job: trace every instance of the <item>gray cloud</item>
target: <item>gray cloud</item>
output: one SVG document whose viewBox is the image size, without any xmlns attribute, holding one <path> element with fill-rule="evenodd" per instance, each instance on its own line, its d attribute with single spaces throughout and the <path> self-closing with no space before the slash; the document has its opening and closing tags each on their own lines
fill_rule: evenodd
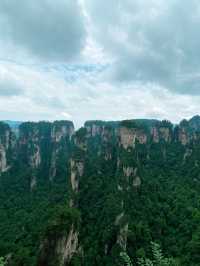
<svg viewBox="0 0 200 266">
<path fill-rule="evenodd" d="M 42 97 L 39 95 L 38 96 L 34 96 L 31 100 L 37 105 L 49 108 L 53 110 L 61 110 L 61 111 L 65 109 L 66 106 L 65 105 L 59 97 L 54 96 L 50 96 Z"/>
<path fill-rule="evenodd" d="M 1 40 L 4 40 L 4 45 L 3 49 L 10 45 L 14 47 L 17 51 L 21 49 L 37 57 L 48 60 L 63 61 L 73 59 L 79 55 L 85 43 L 85 35 L 84 20 L 81 9 L 78 3 L 78 0 L 42 0 L 44 1 L 36 0 L 29 0 L 31 1 L 23 0 L 12 0 L 13 1 L 2 0 L 0 7 L 0 24 Z"/>
<path fill-rule="evenodd" d="M 20 85 L 16 82 L 13 80 L 5 79 L 1 79 L 0 82 L 0 97 L 6 97 L 19 96 L 23 94 L 24 92 Z"/>
<path fill-rule="evenodd" d="M 116 87 L 106 81 L 101 82 L 96 72 L 91 72 L 87 75 L 82 75 L 73 82 L 66 82 L 66 75 L 71 75 L 71 70 L 68 70 L 64 67 L 63 71 L 59 70 L 63 75 L 57 73 L 54 68 L 47 71 L 42 70 L 36 66 L 29 67 L 30 65 L 24 66 L 11 63 L 7 63 L 3 68 L 1 65 L 0 72 L 1 76 L 0 81 L 0 91 L 5 93 L 3 98 L 0 94 L 0 120 L 52 120 L 69 119 L 74 121 L 77 127 L 81 127 L 86 120 L 96 120 L 100 119 L 107 120 L 117 120 L 137 118 L 150 118 L 169 119 L 176 123 L 183 118 L 191 117 L 199 112 L 199 108 L 200 96 L 182 95 L 170 92 L 162 87 L 149 84 L 122 84 L 117 91 Z M 24 88 L 22 91 L 17 88 Z M 10 91 L 10 87 L 15 88 Z M 19 97 L 10 97 L 16 95 Z M 75 73 L 78 70 L 74 69 Z"/>
<path fill-rule="evenodd" d="M 0 61 L 0 119 L 21 120 L 49 120 L 72 119 L 79 128 L 87 120 L 96 119 L 115 120 L 137 118 L 150 118 L 169 119 L 176 123 L 183 118 L 191 117 L 199 112 L 200 95 L 199 91 L 200 71 L 199 55 L 200 39 L 198 32 L 200 21 L 200 4 L 194 0 L 189 1 L 183 0 L 111 0 L 107 1 L 93 0 L 2 0 L 0 7 Z M 83 3 L 81 8 L 77 2 Z M 35 63 L 30 65 L 29 59 Z M 39 62 L 34 59 L 39 58 Z"/>
<path fill-rule="evenodd" d="M 111 73 L 115 80 L 123 82 L 129 82 L 136 81 L 156 83 L 177 92 L 187 94 L 200 94 L 200 66 L 199 57 L 200 37 L 199 33 L 200 25 L 200 5 L 199 1 L 195 0 L 188 1 L 184 0 L 179 0 L 175 1 L 171 0 L 167 1 L 162 0 L 158 1 L 152 0 L 117 0 L 110 0 L 109 2 L 93 0 L 85 0 L 86 9 L 93 24 L 93 35 L 104 48 L 105 52 L 113 58 L 114 62 L 113 68 Z"/>
</svg>

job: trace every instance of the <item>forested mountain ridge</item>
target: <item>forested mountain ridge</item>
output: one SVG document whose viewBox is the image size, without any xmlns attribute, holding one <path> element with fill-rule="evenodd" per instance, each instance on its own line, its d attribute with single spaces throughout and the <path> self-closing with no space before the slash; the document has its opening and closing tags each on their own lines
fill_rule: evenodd
<svg viewBox="0 0 200 266">
<path fill-rule="evenodd" d="M 189 120 L 184 120 L 178 125 L 173 125 L 168 121 L 146 120 L 130 120 L 113 122 L 91 121 L 86 122 L 83 128 L 75 131 L 72 122 L 68 121 L 45 122 L 33 123 L 29 122 L 20 124 L 17 136 L 6 123 L 0 123 L 0 256 L 6 257 L 8 265 L 15 266 L 47 266 L 82 265 L 86 266 L 97 265 L 118 265 L 120 251 L 126 250 L 132 258 L 149 256 L 150 252 L 149 244 L 152 240 L 160 243 L 165 254 L 174 257 L 182 265 L 200 265 L 199 247 L 200 243 L 200 199 L 200 117 L 196 116 Z"/>
</svg>

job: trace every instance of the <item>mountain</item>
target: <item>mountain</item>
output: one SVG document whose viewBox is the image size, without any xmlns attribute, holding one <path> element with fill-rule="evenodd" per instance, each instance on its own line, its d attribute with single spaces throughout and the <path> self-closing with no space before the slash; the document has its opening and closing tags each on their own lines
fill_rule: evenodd
<svg viewBox="0 0 200 266">
<path fill-rule="evenodd" d="M 17 137 L 18 135 L 19 126 L 23 123 L 20 121 L 16 121 L 6 120 L 4 121 L 0 121 L 1 122 L 8 124 L 10 128 L 15 134 Z"/>
<path fill-rule="evenodd" d="M 150 242 L 154 241 L 160 244 L 165 255 L 174 257 L 180 265 L 194 266 L 200 264 L 199 248 L 200 244 L 200 226 L 199 222 L 200 212 L 200 117 L 196 116 L 189 120 L 184 120 L 178 125 L 174 125 L 168 121 L 149 120 L 143 119 L 107 122 L 103 121 L 87 121 L 83 127 L 75 131 L 72 121 L 38 122 L 27 122 L 19 124 L 17 136 L 8 124 L 0 122 L 0 256 L 6 257 L 7 265 L 14 266 L 50 266 L 81 265 L 86 266 L 99 265 L 119 265 L 119 253 L 125 250 L 134 261 L 136 257 L 148 257 L 150 253 Z"/>
<path fill-rule="evenodd" d="M 13 121 L 9 120 L 5 120 L 1 122 L 5 123 L 9 125 L 11 129 L 17 129 L 20 125 L 21 124 L 23 123 L 20 121 Z"/>
</svg>

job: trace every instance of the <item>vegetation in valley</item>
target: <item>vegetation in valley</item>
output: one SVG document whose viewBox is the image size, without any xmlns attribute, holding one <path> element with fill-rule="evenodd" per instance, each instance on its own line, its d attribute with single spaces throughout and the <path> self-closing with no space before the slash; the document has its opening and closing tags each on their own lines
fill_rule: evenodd
<svg viewBox="0 0 200 266">
<path fill-rule="evenodd" d="M 55 247 L 60 236 L 68 234 L 73 224 L 78 234 L 78 247 L 68 264 L 72 266 L 106 266 L 123 265 L 167 265 L 196 266 L 200 265 L 200 160 L 200 140 L 198 136 L 199 129 L 198 124 L 199 118 L 186 122 L 182 122 L 181 127 L 188 127 L 189 141 L 183 145 L 179 139 L 181 130 L 180 126 L 174 127 L 169 121 L 137 121 L 133 123 L 129 121 L 120 123 L 92 122 L 86 123 L 87 128 L 80 129 L 71 140 L 69 135 L 60 136 L 63 125 L 57 124 L 53 132 L 51 123 L 43 122 L 39 124 L 21 124 L 18 139 L 14 140 L 13 149 L 8 149 L 8 161 L 13 166 L 0 175 L 0 257 L 8 258 L 10 266 L 38 266 L 38 261 L 41 254 L 41 245 L 47 240 L 53 245 L 45 249 L 54 266 L 60 265 L 57 257 L 51 257 L 50 253 Z M 160 129 L 158 136 L 160 141 L 155 141 L 148 135 L 147 143 L 136 142 L 134 146 L 125 149 L 120 143 L 120 137 L 116 131 L 119 126 L 137 129 L 142 133 L 151 134 L 151 126 Z M 71 168 L 73 159 L 75 175 L 73 179 L 77 182 L 77 189 L 73 190 L 71 183 Z M 5 141 L 4 133 L 8 128 L 2 124 L 0 134 L 1 142 Z M 39 148 L 41 158 L 34 157 Z M 162 260 L 160 264 L 155 262 L 159 255 Z M 52 266 L 48 259 L 45 266 Z M 158 243 L 150 246 L 151 241 Z M 96 123 L 91 130 L 91 123 Z"/>
</svg>

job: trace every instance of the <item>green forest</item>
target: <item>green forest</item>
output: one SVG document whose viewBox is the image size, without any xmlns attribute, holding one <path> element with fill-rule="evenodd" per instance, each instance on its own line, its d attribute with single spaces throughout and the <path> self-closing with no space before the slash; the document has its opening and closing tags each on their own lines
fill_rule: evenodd
<svg viewBox="0 0 200 266">
<path fill-rule="evenodd" d="M 87 121 L 82 129 L 74 131 L 72 122 L 66 121 L 31 123 L 24 123 L 20 125 L 18 135 L 6 124 L 0 122 L 0 266 L 114 266 L 121 265 L 148 266 L 152 265 L 161 266 L 196 266 L 200 264 L 200 117 L 195 117 L 190 120 L 184 120 L 178 125 L 173 125 L 168 121 L 146 120 L 130 120 L 119 122 Z"/>
</svg>

